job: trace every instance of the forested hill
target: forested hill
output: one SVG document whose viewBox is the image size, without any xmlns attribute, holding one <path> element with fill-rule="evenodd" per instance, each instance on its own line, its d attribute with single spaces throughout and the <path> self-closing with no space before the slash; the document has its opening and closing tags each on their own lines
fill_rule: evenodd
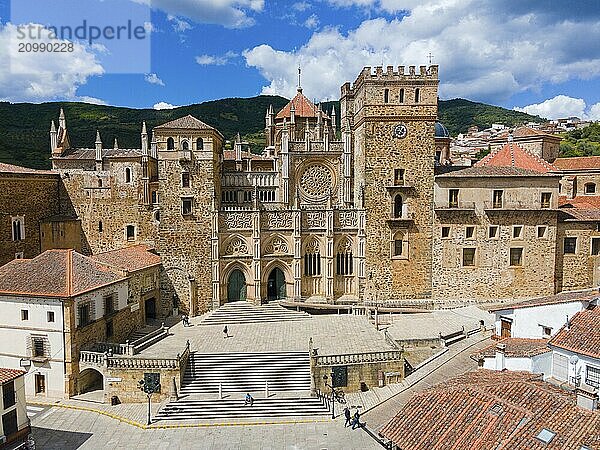
<svg viewBox="0 0 600 450">
<path fill-rule="evenodd" d="M 81 103 L 56 102 L 37 104 L 0 102 L 0 161 L 35 168 L 50 168 L 49 131 L 51 119 L 57 121 L 60 108 L 64 108 L 72 146 L 93 148 L 96 130 L 100 130 L 105 147 L 111 147 L 116 135 L 121 148 L 136 148 L 140 146 L 141 122 L 145 120 L 149 129 L 164 122 L 189 114 L 220 130 L 227 139 L 233 139 L 237 132 L 253 144 L 255 149 L 260 148 L 266 109 L 272 104 L 276 112 L 289 101 L 281 96 L 260 96 L 249 98 L 231 98 L 212 101 L 167 110 L 137 109 Z M 465 131 L 473 124 L 485 129 L 493 123 L 502 123 L 510 126 L 532 121 L 541 121 L 540 118 L 498 107 L 461 99 L 439 101 L 439 117 L 453 135 Z M 328 111 L 335 105 L 339 122 L 339 102 L 328 102 L 323 104 L 323 110 Z"/>
</svg>

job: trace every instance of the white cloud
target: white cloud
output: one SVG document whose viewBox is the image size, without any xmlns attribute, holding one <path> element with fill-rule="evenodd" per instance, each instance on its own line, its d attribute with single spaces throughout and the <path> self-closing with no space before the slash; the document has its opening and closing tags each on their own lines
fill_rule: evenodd
<svg viewBox="0 0 600 450">
<path fill-rule="evenodd" d="M 167 20 L 172 23 L 171 24 L 174 30 L 178 33 L 183 33 L 188 30 L 192 29 L 192 25 L 188 23 L 188 22 L 173 15 L 169 14 L 167 17 Z"/>
<path fill-rule="evenodd" d="M 175 105 L 162 101 L 153 105 L 153 109 L 158 110 L 173 109 L 178 107 L 180 106 Z"/>
<path fill-rule="evenodd" d="M 27 102 L 37 102 L 58 100 L 89 101 L 92 97 L 80 97 L 77 93 L 78 88 L 86 83 L 90 77 L 103 74 L 104 70 L 92 50 L 88 47 L 75 43 L 72 52 L 57 53 L 45 52 L 18 52 L 19 41 L 16 27 L 10 23 L 0 27 L 0 85 L 0 101 Z M 46 32 L 38 43 L 55 43 L 63 41 L 49 39 Z M 103 100 L 93 99 L 98 103 Z"/>
<path fill-rule="evenodd" d="M 304 23 L 304 26 L 310 29 L 316 29 L 320 23 L 318 18 L 316 14 L 312 14 L 312 15 L 308 17 Z"/>
<path fill-rule="evenodd" d="M 232 51 L 228 51 L 225 55 L 210 55 L 206 54 L 195 57 L 196 63 L 200 65 L 219 65 L 217 66 L 225 65 L 231 61 L 235 57 L 239 56 L 238 54 Z"/>
<path fill-rule="evenodd" d="M 442 98 L 461 97 L 490 102 L 501 102 L 518 92 L 538 89 L 546 83 L 558 83 L 573 79 L 584 79 L 600 76 L 600 20 L 581 18 L 577 20 L 567 20 L 554 11 L 534 11 L 535 5 L 513 1 L 511 5 L 483 0 L 328 0 L 339 6 L 354 6 L 384 9 L 388 11 L 407 10 L 407 14 L 390 19 L 380 18 L 364 20 L 357 28 L 342 32 L 336 28 L 325 28 L 315 32 L 303 46 L 291 51 L 282 51 L 265 44 L 246 50 L 244 54 L 247 65 L 257 68 L 269 83 L 261 89 L 263 93 L 292 96 L 295 90 L 296 68 L 301 63 L 303 70 L 303 86 L 307 95 L 321 99 L 339 97 L 340 85 L 346 80 L 353 81 L 363 66 L 394 65 L 426 65 L 429 52 L 434 55 L 433 63 L 440 65 L 440 94 Z M 558 4 L 553 8 L 567 8 Z"/>
<path fill-rule="evenodd" d="M 184 17 L 197 23 L 203 23 L 223 25 L 228 28 L 243 28 L 253 25 L 256 21 L 248 14 L 262 11 L 264 7 L 264 0 L 179 0 L 175 1 L 171 0 L 132 0 L 140 3 L 151 4 L 152 8 L 159 9 L 171 16 L 180 18 Z M 181 24 L 184 28 L 190 24 L 180 19 L 186 24 Z"/>
<path fill-rule="evenodd" d="M 311 4 L 305 1 L 300 1 L 302 2 L 297 2 L 292 5 L 292 9 L 293 9 L 296 11 L 302 12 L 308 10 L 312 8 Z"/>
<path fill-rule="evenodd" d="M 588 108 L 584 99 L 571 97 L 563 95 L 558 95 L 541 103 L 528 105 L 524 107 L 514 107 L 515 110 L 531 114 L 550 119 L 554 119 L 570 117 L 574 116 L 583 119 L 600 120 L 600 103 L 596 103 Z"/>
<path fill-rule="evenodd" d="M 161 79 L 154 73 L 150 73 L 145 75 L 145 81 L 151 84 L 159 85 L 161 86 L 165 86 L 165 84 L 162 79 Z"/>
<path fill-rule="evenodd" d="M 92 104 L 99 105 L 107 105 L 108 103 L 101 99 L 95 97 L 87 96 L 81 96 L 77 98 L 79 101 Z"/>
</svg>

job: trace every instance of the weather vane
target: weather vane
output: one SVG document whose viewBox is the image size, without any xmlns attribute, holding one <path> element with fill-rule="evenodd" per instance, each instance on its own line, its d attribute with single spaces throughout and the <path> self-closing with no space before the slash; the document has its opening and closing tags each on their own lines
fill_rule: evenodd
<svg viewBox="0 0 600 450">
<path fill-rule="evenodd" d="M 432 64 L 432 60 L 434 57 L 430 51 L 428 55 L 427 55 L 429 62 L 430 66 Z"/>
</svg>

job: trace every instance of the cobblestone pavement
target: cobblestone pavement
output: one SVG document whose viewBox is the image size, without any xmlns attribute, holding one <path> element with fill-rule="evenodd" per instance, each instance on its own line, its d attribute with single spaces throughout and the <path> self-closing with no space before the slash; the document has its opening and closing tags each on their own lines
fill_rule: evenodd
<svg viewBox="0 0 600 450">
<path fill-rule="evenodd" d="M 153 345 L 136 356 L 142 357 L 171 358 L 183 351 L 186 340 L 190 340 L 191 350 L 202 353 L 247 352 L 308 351 L 310 337 L 312 337 L 314 347 L 319 349 L 319 354 L 338 354 L 388 350 L 392 349 L 385 339 L 383 332 L 378 332 L 364 315 L 327 315 L 314 317 L 305 320 L 228 325 L 229 338 L 223 338 L 223 325 L 199 325 L 201 318 L 192 318 L 192 327 L 184 327 L 181 322 L 171 328 L 171 335 Z"/>
<path fill-rule="evenodd" d="M 361 449 L 368 450 L 382 448 L 365 431 L 344 428 L 342 419 L 315 423 L 299 423 L 245 426 L 219 426 L 190 428 L 146 430 L 91 412 L 73 410 L 53 407 L 50 414 L 37 420 L 32 419 L 32 431 L 37 449 L 45 450 L 98 449 L 163 449 L 167 450 L 184 449 L 302 449 Z"/>
<path fill-rule="evenodd" d="M 422 391 L 451 378 L 477 369 L 477 363 L 469 357 L 478 350 L 487 346 L 492 342 L 490 338 L 483 339 L 479 333 L 469 338 L 452 345 L 447 352 L 405 379 L 398 387 L 402 386 L 402 391 L 377 405 L 369 397 L 363 400 L 352 398 L 353 403 L 365 402 L 365 409 L 371 408 L 363 417 L 371 430 L 376 430 L 387 423 L 415 393 Z"/>
</svg>

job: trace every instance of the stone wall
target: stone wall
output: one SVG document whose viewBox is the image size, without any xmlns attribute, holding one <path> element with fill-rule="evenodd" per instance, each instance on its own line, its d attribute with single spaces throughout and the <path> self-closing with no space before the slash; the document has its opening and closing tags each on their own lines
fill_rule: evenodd
<svg viewBox="0 0 600 450">
<path fill-rule="evenodd" d="M 81 220 L 77 219 L 58 219 L 43 220 L 40 225 L 41 252 L 51 249 L 73 249 L 80 253 L 82 252 L 83 242 L 85 242 L 85 237 L 82 232 Z"/>
<path fill-rule="evenodd" d="M 338 388 L 345 392 L 360 392 L 362 382 L 369 389 L 379 386 L 379 380 L 380 372 L 387 373 L 400 373 L 397 378 L 399 382 L 404 378 L 404 360 L 384 362 L 353 364 L 347 365 L 348 382 L 347 386 Z M 332 366 L 314 366 L 312 369 L 312 375 L 315 388 L 325 394 L 330 393 L 331 388 L 325 386 L 325 381 L 322 376 L 327 375 L 327 383 L 331 385 Z M 396 380 L 396 376 L 392 379 Z"/>
<path fill-rule="evenodd" d="M 160 392 L 153 394 L 151 400 L 157 402 L 168 400 L 172 394 L 172 381 L 174 377 L 179 390 L 180 384 L 180 374 L 179 369 L 163 369 L 159 370 L 153 369 L 111 369 L 106 370 L 107 377 L 105 381 L 105 401 L 110 401 L 112 396 L 117 396 L 120 402 L 125 403 L 147 402 L 147 395 L 139 389 L 139 381 L 144 379 L 144 373 L 159 373 L 161 387 Z"/>
<path fill-rule="evenodd" d="M 59 189 L 60 179 L 58 175 L 47 174 L 35 174 L 1 173 L 0 178 L 0 243 L 0 266 L 15 259 L 15 255 L 22 252 L 24 258 L 32 258 L 41 253 L 40 230 L 40 221 L 59 213 Z M 20 241 L 13 241 L 11 216 L 24 216 L 24 239 Z"/>
<path fill-rule="evenodd" d="M 600 256 L 596 255 L 592 255 L 592 238 L 600 238 L 600 233 L 596 222 L 559 222 L 558 226 L 556 247 L 557 253 L 555 272 L 557 287 L 557 291 L 565 291 L 582 289 L 597 286 L 600 282 Z M 564 237 L 573 237 L 577 238 L 575 254 L 564 254 Z"/>
</svg>

